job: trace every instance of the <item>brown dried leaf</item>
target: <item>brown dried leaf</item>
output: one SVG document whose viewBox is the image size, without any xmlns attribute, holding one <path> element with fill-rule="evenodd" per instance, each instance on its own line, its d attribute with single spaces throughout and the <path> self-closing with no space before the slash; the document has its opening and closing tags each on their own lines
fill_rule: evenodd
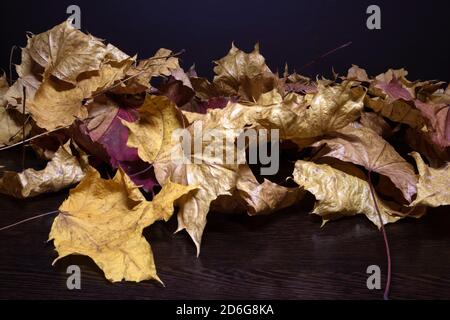
<svg viewBox="0 0 450 320">
<path fill-rule="evenodd" d="M 391 128 L 389 124 L 385 121 L 383 117 L 378 114 L 374 112 L 363 112 L 361 115 L 360 123 L 364 126 L 372 130 L 382 137 L 386 138 L 390 137 L 393 133 L 394 130 Z"/>
<path fill-rule="evenodd" d="M 132 66 L 126 73 L 126 81 L 119 86 L 115 87 L 112 91 L 118 94 L 135 94 L 143 92 L 149 88 L 150 88 L 150 81 L 153 77 L 164 76 L 170 76 L 172 71 L 180 68 L 179 65 L 178 58 L 174 57 L 172 51 L 162 48 L 156 52 L 154 56 L 148 59 L 140 61 L 137 66 Z"/>
<path fill-rule="evenodd" d="M 98 39 L 90 35 L 87 35 L 73 27 L 70 21 L 65 21 L 50 30 L 32 37 L 28 39 L 27 49 L 32 59 L 45 68 L 44 77 L 46 79 L 52 75 L 59 79 L 73 84 L 77 84 L 77 78 L 81 73 L 89 71 L 99 70 L 104 59 L 107 53 L 106 46 Z"/>
<path fill-rule="evenodd" d="M 411 206 L 423 205 L 425 206 L 436 207 L 446 205 L 450 205 L 450 193 L 449 189 L 450 175 L 450 163 L 448 162 L 443 166 L 439 168 L 433 168 L 426 165 L 422 159 L 419 153 L 415 152 L 410 153 L 415 159 L 419 172 L 419 181 L 417 187 L 418 190 L 416 199 L 411 204 Z"/>
<path fill-rule="evenodd" d="M 322 155 L 335 158 L 363 166 L 369 171 L 373 171 L 386 176 L 401 190 L 406 200 L 411 201 L 411 197 L 417 192 L 416 188 L 417 180 L 412 165 L 402 158 L 391 145 L 371 129 L 364 127 L 357 123 L 353 123 L 335 133 L 330 134 L 331 138 L 327 138 L 315 143 L 313 146 L 318 147 L 326 143 L 331 150 Z"/>
<path fill-rule="evenodd" d="M 233 45 L 226 56 L 219 60 L 215 61 L 216 65 L 214 71 L 216 75 L 213 81 L 214 84 L 223 95 L 232 96 L 240 95 L 242 99 L 249 101 L 256 101 L 261 94 L 270 91 L 279 86 L 279 79 L 269 68 L 265 63 L 265 59 L 259 52 L 259 44 L 255 45 L 254 51 L 248 54 L 239 49 Z"/>
<path fill-rule="evenodd" d="M 238 196 L 243 199 L 247 206 L 247 212 L 251 215 L 255 215 L 268 214 L 288 207 L 298 202 L 304 195 L 304 190 L 297 188 L 290 188 L 284 187 L 265 179 L 263 183 L 259 183 L 249 167 L 246 165 L 240 165 L 238 173 L 239 175 L 236 186 Z"/>
<path fill-rule="evenodd" d="M 55 192 L 68 187 L 79 182 L 84 176 L 83 166 L 77 158 L 73 156 L 68 142 L 65 145 L 61 146 L 52 159 L 43 170 L 37 171 L 33 169 L 27 169 L 20 173 L 6 171 L 0 179 L 0 192 L 18 198 L 24 198 L 33 197 L 43 193 Z"/>
<path fill-rule="evenodd" d="M 317 201 L 312 212 L 322 217 L 324 223 L 330 220 L 345 216 L 351 216 L 359 214 L 365 214 L 369 220 L 379 227 L 381 226 L 380 221 L 371 192 L 370 187 L 368 182 L 357 177 L 343 172 L 326 164 L 317 164 L 310 162 L 300 160 L 295 163 L 295 169 L 293 174 L 294 180 L 301 187 L 310 192 L 315 196 Z M 375 195 L 376 199 L 383 223 L 384 224 L 395 222 L 402 217 L 396 216 L 397 212 L 388 207 L 379 197 Z"/>
</svg>

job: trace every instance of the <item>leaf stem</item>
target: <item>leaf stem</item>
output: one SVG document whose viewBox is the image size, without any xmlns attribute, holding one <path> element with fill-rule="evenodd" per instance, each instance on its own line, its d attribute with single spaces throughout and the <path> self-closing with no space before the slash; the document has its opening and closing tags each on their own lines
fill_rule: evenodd
<svg viewBox="0 0 450 320">
<path fill-rule="evenodd" d="M 301 67 L 298 71 L 301 71 L 312 65 L 313 65 L 329 55 L 352 44 L 352 42 L 350 41 L 338 47 L 328 51 L 322 54 L 318 57 L 309 62 Z"/>
<path fill-rule="evenodd" d="M 388 240 L 387 235 L 382 218 L 378 205 L 375 195 L 375 191 L 372 183 L 371 176 L 371 172 L 369 169 L 368 176 L 368 177 L 371 195 L 373 199 L 375 208 L 377 212 L 379 220 L 380 220 L 380 227 L 382 232 L 385 245 L 385 249 L 387 258 L 387 262 L 388 268 L 387 277 L 384 294 L 383 296 L 384 300 L 389 300 L 389 296 L 391 281 L 391 259 L 390 248 Z"/>
<path fill-rule="evenodd" d="M 6 150 L 12 148 L 16 146 L 21 145 L 27 142 L 29 142 L 38 138 L 57 131 L 68 127 L 70 126 L 65 126 L 67 127 L 62 127 L 49 131 L 47 131 L 37 135 L 21 141 L 17 143 L 7 146 L 0 148 L 0 151 Z"/>
<path fill-rule="evenodd" d="M 26 129 L 26 124 L 24 121 L 22 128 L 22 170 L 26 169 L 25 168 L 25 161 L 26 153 L 24 141 L 25 141 Z M 25 118 L 26 100 L 26 86 L 23 86 L 23 99 L 22 110 L 23 118 Z"/>
<path fill-rule="evenodd" d="M 15 50 L 19 48 L 15 45 L 13 45 L 10 52 L 9 67 L 9 85 L 11 86 L 13 84 L 12 73 L 12 62 Z"/>
<path fill-rule="evenodd" d="M 59 213 L 59 210 L 54 210 L 56 211 L 53 211 L 42 214 L 28 218 L 12 224 L 8 225 L 4 227 L 0 228 L 0 231 L 3 231 L 9 229 L 13 227 L 24 223 L 30 221 L 46 216 L 51 215 L 57 213 Z"/>
</svg>

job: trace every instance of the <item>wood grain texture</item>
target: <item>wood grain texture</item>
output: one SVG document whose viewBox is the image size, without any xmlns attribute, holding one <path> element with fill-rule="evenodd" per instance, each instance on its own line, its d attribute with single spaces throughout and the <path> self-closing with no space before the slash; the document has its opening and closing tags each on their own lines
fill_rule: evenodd
<svg viewBox="0 0 450 320">
<path fill-rule="evenodd" d="M 296 206 L 270 216 L 254 217 L 239 215 L 209 214 L 200 257 L 196 259 L 194 246 L 185 232 L 173 235 L 176 225 L 175 218 L 166 224 L 158 223 L 146 229 L 145 233 L 152 246 L 160 276 L 165 284 L 165 288 L 155 282 L 111 284 L 105 279 L 100 269 L 87 257 L 75 256 L 66 257 L 55 265 L 51 265 L 56 255 L 52 243 L 47 242 L 48 235 L 54 216 L 49 216 L 0 232 L 0 299 L 258 299 L 382 299 L 382 290 L 369 291 L 366 287 L 366 267 L 373 264 L 380 265 L 385 276 L 386 261 L 382 236 L 374 226 L 361 216 L 332 222 L 320 229 L 320 219 L 306 213 L 304 208 Z M 432 210 L 422 220 L 406 219 L 387 227 L 393 262 L 392 299 L 450 299 L 450 218 L 448 206 Z M 21 201 L 0 195 L 0 227 L 45 212 L 56 210 L 67 195 L 67 190 L 58 193 Z M 79 265 L 82 271 L 82 289 L 70 291 L 66 287 L 66 268 L 73 263 Z M 11 151 L 0 154 L 0 164 L 9 168 L 15 166 L 17 159 Z"/>
</svg>

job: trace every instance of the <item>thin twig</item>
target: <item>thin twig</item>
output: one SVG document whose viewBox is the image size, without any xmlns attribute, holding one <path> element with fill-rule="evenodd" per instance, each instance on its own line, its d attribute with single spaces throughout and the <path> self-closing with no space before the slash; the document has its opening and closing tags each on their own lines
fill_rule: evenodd
<svg viewBox="0 0 450 320">
<path fill-rule="evenodd" d="M 10 51 L 9 68 L 9 85 L 11 86 L 13 84 L 12 73 L 12 61 L 14 53 L 17 48 L 16 44 L 15 46 L 14 44 Z"/>
<path fill-rule="evenodd" d="M 24 142 L 26 133 L 26 124 L 24 121 L 22 128 L 22 170 L 26 169 L 25 168 L 25 159 L 26 153 L 25 146 Z M 26 86 L 23 86 L 23 96 L 22 113 L 24 118 L 25 118 L 25 114 L 26 98 Z"/>
<path fill-rule="evenodd" d="M 352 44 L 352 42 L 351 41 L 342 45 L 327 52 L 322 54 L 318 57 L 309 62 L 301 67 L 298 71 L 301 71 L 306 68 L 318 62 L 329 55 Z"/>
<path fill-rule="evenodd" d="M 51 215 L 57 213 L 59 213 L 59 210 L 54 210 L 56 211 L 53 211 L 42 214 L 32 217 L 29 218 L 6 226 L 1 228 L 0 227 L 0 231 L 3 231 L 9 229 L 13 227 L 24 223 L 30 221 L 46 216 Z"/>
<path fill-rule="evenodd" d="M 9 140 L 10 141 L 14 140 L 18 135 L 22 133 L 22 128 L 20 128 L 14 135 L 13 134 Z M 24 122 L 26 125 L 31 118 L 31 115 L 28 115 Z"/>
<path fill-rule="evenodd" d="M 46 135 L 60 130 L 68 127 L 70 126 L 64 126 L 66 127 L 61 127 L 53 130 L 44 132 L 35 136 L 29 138 L 14 144 L 0 148 L 0 152 L 1 151 L 12 148 L 16 146 L 21 145 L 25 143 L 29 142 L 38 138 Z"/>
</svg>

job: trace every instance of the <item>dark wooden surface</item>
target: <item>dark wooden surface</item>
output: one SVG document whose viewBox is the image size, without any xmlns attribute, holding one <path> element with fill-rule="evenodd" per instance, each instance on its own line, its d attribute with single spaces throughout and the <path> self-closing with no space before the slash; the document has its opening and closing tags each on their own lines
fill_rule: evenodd
<svg viewBox="0 0 450 320">
<path fill-rule="evenodd" d="M 55 265 L 51 265 L 56 255 L 52 243 L 47 242 L 48 233 L 54 216 L 49 216 L 0 232 L 0 299 L 250 299 L 382 299 L 381 290 L 370 291 L 366 287 L 366 267 L 373 264 L 380 265 L 385 276 L 385 254 L 382 236 L 375 227 L 363 217 L 348 218 L 333 222 L 320 229 L 320 219 L 304 212 L 302 207 L 294 207 L 267 217 L 249 217 L 245 215 L 210 214 L 200 257 L 196 258 L 193 244 L 185 233 L 173 235 L 177 222 L 173 219 L 168 224 L 156 223 L 145 231 L 152 246 L 160 276 L 165 284 L 165 288 L 153 281 L 139 283 L 109 283 L 104 277 L 100 269 L 87 257 L 75 256 L 66 257 Z M 421 220 L 407 219 L 387 227 L 393 262 L 392 299 L 450 299 L 450 217 L 447 206 L 432 211 Z M 0 195 L 0 227 L 31 216 L 57 209 L 67 195 L 67 190 L 56 194 L 44 195 L 34 199 L 19 201 Z M 66 285 L 66 268 L 73 263 L 79 265 L 82 272 L 82 290 L 67 290 Z M 17 158 L 7 158 L 8 153 L 2 153 L 0 165 L 7 166 L 17 162 Z"/>
</svg>

